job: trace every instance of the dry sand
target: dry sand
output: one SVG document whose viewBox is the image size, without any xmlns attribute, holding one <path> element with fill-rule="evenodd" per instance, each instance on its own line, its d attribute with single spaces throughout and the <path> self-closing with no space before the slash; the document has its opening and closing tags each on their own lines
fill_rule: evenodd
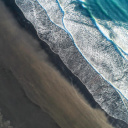
<svg viewBox="0 0 128 128">
<path fill-rule="evenodd" d="M 20 85 L 20 86 L 25 92 L 25 93 L 30 100 L 37 105 L 44 111 L 48 113 L 52 119 L 62 128 L 112 128 L 112 126 L 108 123 L 104 113 L 100 110 L 91 108 L 90 106 L 73 86 L 70 85 L 52 65 L 48 61 L 48 57 L 40 47 L 38 42 L 21 28 L 14 19 L 12 15 L 6 10 L 2 3 L 0 3 L 0 61 L 4 66 L 6 70 L 10 71 Z M 58 126 L 53 123 L 52 122 L 53 128 Z"/>
</svg>

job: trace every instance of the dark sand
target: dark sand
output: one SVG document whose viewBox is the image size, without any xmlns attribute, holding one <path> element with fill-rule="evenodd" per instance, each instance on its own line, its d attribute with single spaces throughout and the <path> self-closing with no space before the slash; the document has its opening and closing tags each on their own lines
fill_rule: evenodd
<svg viewBox="0 0 128 128">
<path fill-rule="evenodd" d="M 21 88 L 22 86 L 14 75 L 12 71 L 11 72 L 10 67 L 8 67 L 2 62 L 5 62 L 1 59 L 7 60 L 10 59 L 6 56 L 9 52 L 10 56 L 14 56 L 13 55 L 9 49 L 8 45 L 13 45 L 16 43 L 15 38 L 16 37 L 19 43 L 22 43 L 22 41 L 20 41 L 23 36 L 19 37 L 19 38 L 15 36 L 16 33 L 20 35 L 21 34 L 19 33 L 24 31 L 19 31 L 16 28 L 17 22 L 16 25 L 14 20 L 13 22 L 13 17 L 9 14 L 3 5 L 3 4 L 0 0 L 0 106 L 1 112 L 3 116 L 3 122 L 2 124 L 6 123 L 7 124 L 6 120 L 10 120 L 11 124 L 10 125 L 15 127 L 13 128 L 59 128 L 59 127 L 51 117 L 45 112 L 40 109 L 40 107 L 32 103 L 27 97 L 23 89 Z M 2 127 L 0 123 L 0 128 L 8 128 L 6 127 Z M 15 63 L 14 60 L 11 60 L 11 61 Z M 20 64 L 22 65 L 20 62 L 17 66 Z M 7 63 L 9 64 L 9 60 Z M 6 40 L 3 39 L 5 38 Z M 3 55 L 6 54 L 5 56 Z M 14 26 L 14 30 L 13 28 Z M 13 38 L 12 36 L 13 34 Z"/>
<path fill-rule="evenodd" d="M 107 128 L 112 127 L 106 122 L 106 118 L 104 113 L 99 110 L 92 109 L 78 93 L 60 74 L 52 65 L 49 61 L 48 57 L 42 50 L 38 42 L 21 28 L 13 18 L 11 14 L 10 15 L 0 2 L 1 9 L 0 7 L 0 27 L 1 25 L 0 34 L 1 38 L 0 39 L 0 96 L 0 108 L 2 108 L 2 113 L 4 113 L 4 117 L 6 120 L 10 120 L 13 126 L 22 128 L 52 128 L 61 126 L 63 128 L 81 128 L 86 126 L 88 128 Z"/>
</svg>

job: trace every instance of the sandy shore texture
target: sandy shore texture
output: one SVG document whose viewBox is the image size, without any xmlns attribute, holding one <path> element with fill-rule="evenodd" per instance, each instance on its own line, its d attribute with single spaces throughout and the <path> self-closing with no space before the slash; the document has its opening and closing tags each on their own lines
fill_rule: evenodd
<svg viewBox="0 0 128 128">
<path fill-rule="evenodd" d="M 86 128 L 113 128 L 107 121 L 105 114 L 100 110 L 91 108 L 90 106 L 76 89 L 68 82 L 66 80 L 54 67 L 49 61 L 47 54 L 42 50 L 38 42 L 30 35 L 21 28 L 10 13 L 5 7 L 0 0 L 0 106 L 4 115 L 3 115 L 6 120 L 10 120 L 14 126 L 14 127 L 25 128 Z"/>
</svg>

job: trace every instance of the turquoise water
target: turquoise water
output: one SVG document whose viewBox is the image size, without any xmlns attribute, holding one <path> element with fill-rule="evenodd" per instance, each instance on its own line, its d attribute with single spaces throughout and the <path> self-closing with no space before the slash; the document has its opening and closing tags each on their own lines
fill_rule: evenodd
<svg viewBox="0 0 128 128">
<path fill-rule="evenodd" d="M 87 9 L 90 14 L 91 18 L 92 17 L 100 31 L 102 32 L 104 36 L 115 43 L 115 44 L 118 48 L 121 53 L 122 51 L 122 55 L 123 55 L 125 54 L 124 58 L 128 59 L 128 57 L 126 56 L 128 53 L 128 0 L 79 0 L 82 4 L 85 9 Z"/>
<path fill-rule="evenodd" d="M 90 13 L 91 13 L 92 17 L 99 19 L 111 21 L 115 21 L 128 22 L 128 1 L 126 0 L 83 0 L 83 6 L 84 4 L 86 9 L 87 8 Z"/>
</svg>

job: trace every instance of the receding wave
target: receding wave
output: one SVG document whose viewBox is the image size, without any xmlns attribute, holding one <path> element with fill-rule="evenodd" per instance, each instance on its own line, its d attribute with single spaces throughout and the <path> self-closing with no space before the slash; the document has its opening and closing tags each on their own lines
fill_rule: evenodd
<svg viewBox="0 0 128 128">
<path fill-rule="evenodd" d="M 17 4 L 24 14 L 27 19 L 33 24 L 37 32 L 39 37 L 47 43 L 55 53 L 57 53 L 68 68 L 84 83 L 87 88 L 91 93 L 96 101 L 109 115 L 119 119 L 123 120 L 128 123 L 128 114 L 127 110 L 128 106 L 128 86 L 128 63 L 126 57 L 128 56 L 126 55 L 127 51 L 120 45 L 125 45 L 126 41 L 120 44 L 116 41 L 122 35 L 116 32 L 120 30 L 122 31 L 127 28 L 123 26 L 127 23 L 125 17 L 123 21 L 115 20 L 110 20 L 112 16 L 107 14 L 105 9 L 100 5 L 104 4 L 99 0 L 95 1 L 91 0 L 82 1 L 74 0 L 75 1 L 69 0 L 33 0 L 15 0 Z M 99 15 L 104 14 L 103 18 L 97 18 L 95 12 L 99 10 Z M 113 6 L 118 8 L 115 2 L 110 7 L 110 2 L 107 0 L 105 4 L 109 4 L 109 7 L 113 8 Z M 98 4 L 96 11 L 90 5 L 96 6 Z M 117 8 L 110 11 L 116 12 Z M 119 10 L 123 13 L 126 12 L 123 10 Z M 113 28 L 119 29 L 115 31 Z M 107 26 L 111 29 L 107 29 L 106 25 Z M 118 19 L 120 17 L 114 16 Z"/>
</svg>

